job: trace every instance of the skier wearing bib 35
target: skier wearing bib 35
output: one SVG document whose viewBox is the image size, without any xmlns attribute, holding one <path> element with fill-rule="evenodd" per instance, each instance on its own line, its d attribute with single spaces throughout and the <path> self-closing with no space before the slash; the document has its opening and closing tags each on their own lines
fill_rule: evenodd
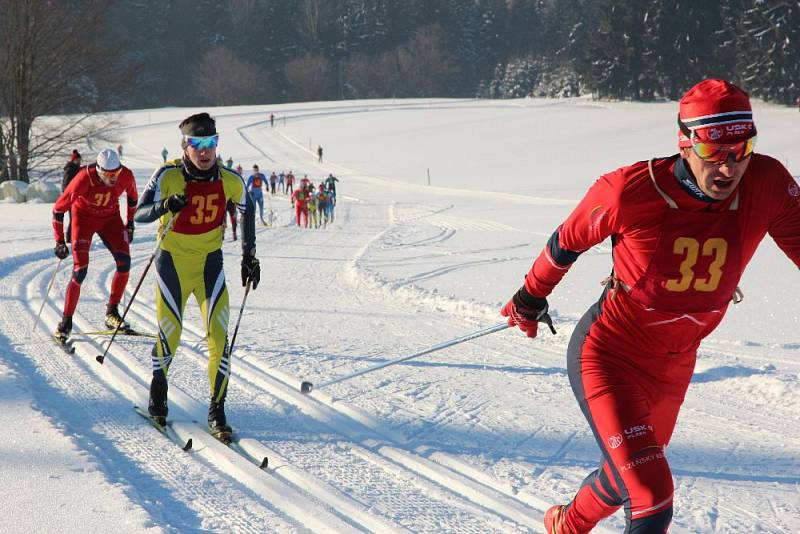
<svg viewBox="0 0 800 534">
<path fill-rule="evenodd" d="M 230 373 L 230 356 L 228 352 L 227 334 L 229 314 L 229 300 L 223 267 L 223 222 L 228 201 L 232 201 L 243 214 L 241 275 L 243 287 L 249 282 L 255 290 L 260 280 L 260 266 L 256 257 L 254 207 L 241 176 L 216 163 L 216 148 L 219 140 L 214 121 L 206 112 L 187 117 L 180 125 L 183 153 L 182 159 L 169 162 L 155 171 L 146 187 L 136 212 L 135 220 L 144 223 L 159 219 L 162 226 L 173 218 L 173 226 L 163 237 L 155 261 L 157 278 L 156 293 L 156 311 L 159 328 L 157 341 L 153 350 L 153 376 L 150 389 L 149 413 L 161 424 L 165 423 L 168 410 L 167 397 L 169 367 L 180 341 L 184 308 L 189 296 L 193 294 L 200 307 L 207 338 L 209 355 L 208 370 L 210 393 L 208 423 L 211 433 L 224 441 L 229 440 L 232 430 L 226 420 L 224 405 Z"/>
<path fill-rule="evenodd" d="M 588 476 L 569 504 L 550 507 L 544 517 L 548 534 L 589 533 L 597 523 L 624 506 L 627 533 L 665 533 L 673 515 L 673 481 L 666 453 L 693 372 L 699 343 L 719 325 L 731 301 L 738 302 L 743 296 L 737 285 L 757 247 L 767 233 L 796 265 L 800 265 L 800 188 L 783 165 L 769 156 L 754 153 L 756 130 L 748 94 L 725 80 L 707 79 L 692 87 L 679 102 L 679 154 L 639 162 L 601 176 L 565 221 L 556 230 L 527 273 L 524 284 L 500 312 L 532 338 L 549 305 L 546 299 L 581 253 L 611 237 L 613 267 L 600 300 L 587 311 L 574 330 L 566 353 L 570 384 L 603 456 L 600 467 Z"/>
</svg>

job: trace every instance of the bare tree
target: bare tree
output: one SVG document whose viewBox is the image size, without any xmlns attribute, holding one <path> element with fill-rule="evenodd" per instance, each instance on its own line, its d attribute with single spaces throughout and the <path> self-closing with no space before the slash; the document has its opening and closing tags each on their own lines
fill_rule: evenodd
<svg viewBox="0 0 800 534">
<path fill-rule="evenodd" d="M 398 81 L 401 77 L 397 61 L 397 51 L 393 50 L 377 55 L 357 54 L 347 61 L 345 67 L 349 88 L 354 98 L 365 98 L 396 97 L 399 93 Z"/>
<path fill-rule="evenodd" d="M 271 101 L 273 95 L 266 74 L 261 68 L 239 59 L 234 53 L 224 46 L 218 46 L 211 49 L 202 56 L 194 70 L 193 83 L 196 93 L 210 104 L 219 106 L 260 103 Z"/>
<path fill-rule="evenodd" d="M 400 66 L 401 80 L 397 81 L 405 86 L 405 96 L 429 97 L 434 96 L 445 96 L 449 94 L 449 86 L 458 74 L 459 70 L 456 58 L 448 51 L 444 32 L 438 24 L 421 27 L 412 39 L 398 50 L 398 62 Z"/>
<path fill-rule="evenodd" d="M 451 85 L 460 72 L 456 58 L 447 50 L 444 32 L 438 24 L 421 27 L 408 42 L 390 51 L 377 55 L 354 55 L 346 64 L 348 83 L 357 97 L 366 98 L 379 96 L 412 97 L 447 96 Z"/>
<path fill-rule="evenodd" d="M 322 55 L 308 55 L 291 60 L 286 66 L 286 77 L 293 89 L 293 93 L 298 101 L 305 101 L 322 100 L 326 98 L 333 83 L 332 76 L 333 65 L 331 61 Z"/>
<path fill-rule="evenodd" d="M 115 98 L 126 93 L 136 76 L 117 67 L 115 52 L 109 48 L 104 29 L 105 4 L 99 0 L 86 0 L 69 4 L 69 9 L 56 9 L 52 3 L 33 0 L 0 0 L 0 134 L 5 164 L 0 174 L 12 180 L 29 181 L 31 171 L 57 157 L 57 152 L 74 141 L 77 134 L 86 135 L 98 129 L 98 120 L 87 120 L 94 111 L 114 104 Z M 63 118 L 53 121 L 41 121 L 42 116 L 62 114 Z"/>
</svg>

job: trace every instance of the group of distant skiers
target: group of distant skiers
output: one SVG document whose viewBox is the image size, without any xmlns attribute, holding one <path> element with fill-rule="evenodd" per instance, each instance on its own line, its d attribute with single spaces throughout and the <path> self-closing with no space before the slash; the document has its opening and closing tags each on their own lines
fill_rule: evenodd
<svg viewBox="0 0 800 534">
<path fill-rule="evenodd" d="M 261 172 L 258 165 L 254 164 L 251 173 L 245 181 L 246 187 L 257 207 L 262 224 L 268 227 L 274 226 L 278 218 L 277 212 L 273 209 L 269 198 L 278 194 L 288 195 L 295 212 L 295 220 L 298 227 L 324 228 L 334 221 L 336 201 L 336 184 L 340 180 L 331 173 L 316 186 L 305 173 L 298 181 L 293 171 L 272 171 L 269 176 Z M 236 212 L 228 206 L 229 218 L 233 241 L 237 239 L 237 225 Z M 233 167 L 233 161 L 230 157 L 224 164 L 227 168 L 232 168 L 243 177 L 243 167 L 239 164 Z M 265 193 L 267 197 L 267 209 L 265 215 Z"/>
<path fill-rule="evenodd" d="M 298 189 L 291 194 L 291 203 L 294 208 L 296 225 L 300 227 L 302 218 L 302 227 L 316 229 L 325 227 L 334 221 L 334 211 L 336 203 L 336 186 L 337 178 L 331 174 L 316 188 L 306 175 L 300 182 Z"/>
</svg>

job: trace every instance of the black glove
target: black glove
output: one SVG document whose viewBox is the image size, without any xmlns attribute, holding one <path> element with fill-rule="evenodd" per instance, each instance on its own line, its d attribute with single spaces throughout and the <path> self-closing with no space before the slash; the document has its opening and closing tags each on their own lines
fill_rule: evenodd
<svg viewBox="0 0 800 534">
<path fill-rule="evenodd" d="M 62 260 L 68 257 L 69 253 L 69 250 L 65 242 L 66 241 L 57 241 L 57 242 L 54 248 L 54 252 L 55 256 Z"/>
<path fill-rule="evenodd" d="M 241 266 L 242 286 L 246 286 L 248 281 L 252 283 L 252 287 L 255 291 L 259 283 L 260 279 L 260 267 L 259 260 L 253 255 L 248 254 L 243 256 Z"/>
<path fill-rule="evenodd" d="M 508 318 L 508 326 L 518 326 L 528 337 L 535 338 L 537 334 L 538 326 L 538 322 L 543 322 L 547 324 L 553 334 L 556 334 L 552 321 L 548 313 L 549 306 L 546 298 L 530 295 L 523 285 L 518 291 L 504 307 L 501 311 L 501 315 Z"/>
<path fill-rule="evenodd" d="M 162 201 L 162 208 L 165 214 L 168 210 L 173 213 L 177 213 L 183 209 L 187 205 L 188 201 L 186 195 L 173 194 L 167 198 Z"/>
<path fill-rule="evenodd" d="M 133 242 L 134 232 L 134 221 L 132 220 L 127 223 L 126 230 L 129 244 Z"/>
</svg>

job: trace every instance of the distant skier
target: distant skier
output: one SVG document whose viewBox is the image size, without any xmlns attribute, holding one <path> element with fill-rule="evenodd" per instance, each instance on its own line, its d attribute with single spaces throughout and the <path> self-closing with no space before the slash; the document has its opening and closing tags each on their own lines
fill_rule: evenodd
<svg viewBox="0 0 800 534">
<path fill-rule="evenodd" d="M 63 175 L 61 187 L 61 191 L 63 192 L 81 168 L 81 155 L 77 149 L 73 149 L 69 159 L 63 169 Z"/>
<path fill-rule="evenodd" d="M 322 163 L 323 161 L 323 149 L 321 145 L 319 145 L 317 149 L 318 158 L 318 162 Z"/>
<path fill-rule="evenodd" d="M 307 190 L 309 186 L 310 182 L 309 178 L 304 174 L 302 179 L 300 179 L 299 186 L 300 190 L 301 189 Z"/>
<path fill-rule="evenodd" d="M 164 147 L 161 152 L 163 162 L 166 163 L 168 156 L 168 149 L 165 147 Z"/>
<path fill-rule="evenodd" d="M 274 114 L 272 113 L 270 113 L 269 118 L 270 122 L 270 126 L 273 127 L 274 127 Z"/>
<path fill-rule="evenodd" d="M 307 190 L 308 194 L 308 200 L 307 204 L 308 208 L 309 226 L 314 229 L 319 228 L 318 207 L 318 201 L 313 189 L 310 188 Z"/>
<path fill-rule="evenodd" d="M 226 210 L 229 218 L 230 224 L 232 231 L 232 241 L 237 241 L 237 207 L 234 203 L 229 201 L 226 205 Z M 224 237 L 224 230 L 223 235 Z"/>
<path fill-rule="evenodd" d="M 225 165 L 226 167 L 230 169 L 233 169 L 234 161 L 231 156 L 226 160 Z"/>
<path fill-rule="evenodd" d="M 336 188 L 336 184 L 339 180 L 331 173 L 324 181 L 326 188 L 332 195 L 334 199 L 334 203 L 335 205 Z"/>
<path fill-rule="evenodd" d="M 121 161 L 123 157 L 123 148 L 122 144 L 120 144 L 117 146 L 117 150 L 118 156 L 120 160 Z"/>
<path fill-rule="evenodd" d="M 73 149 L 70 158 L 64 167 L 61 188 L 62 194 L 69 184 L 79 171 L 81 167 L 81 155 L 77 149 Z M 70 215 L 67 219 L 65 224 L 66 228 L 65 236 L 66 242 L 71 242 L 71 216 L 69 211 L 66 215 Z"/>
<path fill-rule="evenodd" d="M 276 190 L 277 182 L 278 178 L 274 171 L 270 174 L 269 181 L 271 195 L 275 195 L 276 194 Z"/>
<path fill-rule="evenodd" d="M 285 175 L 283 171 L 281 171 L 278 175 L 278 183 L 281 188 L 283 194 L 286 194 L 285 179 Z"/>
<path fill-rule="evenodd" d="M 54 254 L 64 260 L 69 254 L 64 233 L 64 214 L 71 210 L 73 273 L 66 292 L 62 318 L 57 328 L 55 336 L 58 343 L 65 344 L 71 332 L 73 315 L 80 297 L 81 285 L 87 273 L 89 262 L 89 252 L 94 234 L 98 235 L 114 258 L 116 270 L 111 283 L 111 288 L 106 310 L 105 323 L 108 328 L 128 328 L 127 324 L 123 322 L 118 310 L 118 306 L 129 278 L 130 260 L 129 244 L 133 239 L 134 225 L 133 217 L 138 197 L 134 176 L 131 170 L 121 165 L 118 154 L 112 149 L 104 149 L 98 154 L 96 162 L 81 169 L 55 203 L 53 210 L 53 226 L 56 243 Z M 123 224 L 120 214 L 119 199 L 124 192 L 127 202 L 127 225 Z"/>
<path fill-rule="evenodd" d="M 295 178 L 295 177 L 291 170 L 290 170 L 288 174 L 286 176 L 286 193 L 290 195 L 293 193 L 293 186 Z"/>
<path fill-rule="evenodd" d="M 331 201 L 330 196 L 324 187 L 324 184 L 320 183 L 316 196 L 318 203 L 318 209 L 321 225 L 325 228 L 330 221 L 329 205 Z"/>
<path fill-rule="evenodd" d="M 308 205 L 309 195 L 308 191 L 300 187 L 297 191 L 293 192 L 291 199 L 291 203 L 295 210 L 296 223 L 299 228 L 301 225 L 301 215 L 303 219 L 303 226 L 308 229 Z"/>
<path fill-rule="evenodd" d="M 246 184 L 247 189 L 250 193 L 254 201 L 258 206 L 260 218 L 263 224 L 267 225 L 264 219 L 264 204 L 262 187 L 263 188 L 266 181 L 264 175 L 259 172 L 259 165 L 253 165 L 253 173 L 248 178 Z"/>
</svg>

